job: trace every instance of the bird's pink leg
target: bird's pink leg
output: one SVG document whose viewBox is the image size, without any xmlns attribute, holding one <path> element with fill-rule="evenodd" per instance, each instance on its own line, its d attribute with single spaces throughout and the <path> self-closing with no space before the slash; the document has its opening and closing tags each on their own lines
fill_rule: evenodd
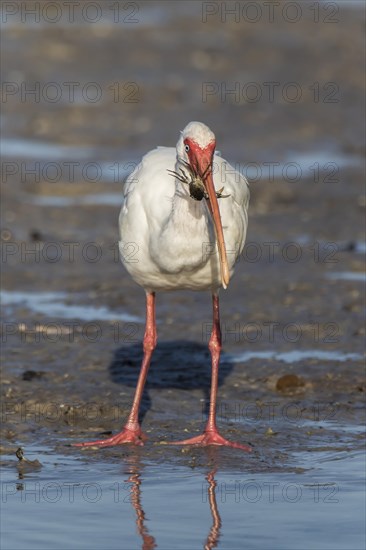
<svg viewBox="0 0 366 550">
<path fill-rule="evenodd" d="M 155 315 L 155 293 L 151 292 L 146 294 L 146 325 L 143 346 L 144 354 L 138 381 L 132 406 L 127 422 L 121 432 L 107 439 L 99 440 L 88 442 L 74 444 L 74 446 L 84 447 L 89 446 L 95 446 L 104 447 L 118 445 L 126 443 L 130 443 L 136 445 L 143 445 L 143 442 L 146 438 L 141 429 L 138 419 L 139 409 L 152 354 L 156 346 L 157 338 Z"/>
<path fill-rule="evenodd" d="M 213 327 L 209 343 L 209 348 L 211 353 L 212 365 L 212 370 L 211 389 L 209 414 L 207 424 L 202 435 L 185 440 L 172 443 L 178 445 L 195 445 L 199 446 L 218 445 L 236 448 L 249 452 L 251 451 L 251 447 L 237 443 L 228 441 L 218 433 L 216 422 L 216 406 L 217 398 L 218 376 L 220 353 L 222 348 L 221 339 L 220 319 L 219 310 L 219 299 L 217 294 L 213 294 L 212 298 L 213 302 Z"/>
</svg>

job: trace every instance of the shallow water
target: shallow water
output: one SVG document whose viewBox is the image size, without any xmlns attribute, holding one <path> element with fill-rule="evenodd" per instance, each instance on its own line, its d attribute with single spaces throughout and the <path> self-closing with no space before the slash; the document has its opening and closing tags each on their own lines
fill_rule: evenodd
<svg viewBox="0 0 366 550">
<path fill-rule="evenodd" d="M 236 363 L 245 362 L 254 359 L 273 359 L 290 364 L 304 360 L 318 359 L 324 361 L 340 361 L 342 362 L 350 360 L 357 360 L 362 358 L 362 355 L 357 353 L 342 353 L 338 351 L 327 351 L 314 349 L 312 350 L 294 350 L 280 353 L 273 350 L 253 352 L 249 351 L 236 354 L 225 354 L 225 357 L 231 362 Z"/>
<path fill-rule="evenodd" d="M 366 280 L 366 273 L 360 272 L 345 271 L 343 272 L 337 272 L 329 273 L 327 274 L 327 278 L 334 280 L 354 281 L 355 282 L 365 282 Z"/>
<path fill-rule="evenodd" d="M 16 307 L 23 307 L 50 317 L 73 319 L 90 320 L 113 321 L 118 319 L 129 322 L 143 322 L 143 319 L 119 310 L 115 312 L 104 306 L 78 305 L 64 303 L 69 294 L 62 292 L 24 292 L 2 290 L 0 293 L 0 299 L 3 306 L 11 306 L 13 310 Z"/>
<path fill-rule="evenodd" d="M 77 160 L 93 158 L 94 148 L 88 147 L 79 147 L 65 146 L 58 143 L 49 143 L 41 141 L 15 138 L 8 138 L 0 141 L 0 148 L 4 157 L 8 157 L 38 159 L 52 159 L 53 161 L 61 159 L 79 159 Z"/>
<path fill-rule="evenodd" d="M 364 457 L 360 451 L 339 452 L 327 451 L 298 453 L 292 459 L 299 472 L 279 472 L 255 473 L 255 458 L 244 453 L 241 470 L 217 467 L 191 469 L 169 463 L 158 464 L 144 460 L 142 455 L 133 450 L 112 461 L 102 459 L 91 462 L 76 449 L 74 457 L 51 454 L 50 450 L 35 446 L 26 451 L 29 460 L 37 458 L 42 464 L 41 470 L 17 471 L 15 457 L 5 456 L 7 463 L 2 479 L 3 523 L 2 548 L 10 550 L 24 548 L 41 550 L 51 548 L 59 549 L 146 548 L 215 548 L 217 544 L 222 549 L 246 548 L 271 549 L 364 549 L 365 502 L 362 486 L 359 481 L 365 470 Z"/>
<path fill-rule="evenodd" d="M 74 197 L 54 196 L 33 196 L 29 194 L 25 199 L 26 202 L 30 202 L 39 206 L 60 208 L 61 207 L 79 206 L 96 205 L 100 205 L 117 207 L 121 206 L 123 197 L 121 193 L 102 193 L 98 194 L 88 194 L 81 196 Z"/>
</svg>

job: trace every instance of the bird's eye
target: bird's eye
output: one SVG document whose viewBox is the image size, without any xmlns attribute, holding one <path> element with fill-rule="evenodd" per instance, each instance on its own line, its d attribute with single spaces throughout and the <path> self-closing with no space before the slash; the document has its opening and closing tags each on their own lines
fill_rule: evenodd
<svg viewBox="0 0 366 550">
<path fill-rule="evenodd" d="M 189 145 L 187 144 L 185 144 L 185 150 L 187 153 L 190 149 Z"/>
</svg>

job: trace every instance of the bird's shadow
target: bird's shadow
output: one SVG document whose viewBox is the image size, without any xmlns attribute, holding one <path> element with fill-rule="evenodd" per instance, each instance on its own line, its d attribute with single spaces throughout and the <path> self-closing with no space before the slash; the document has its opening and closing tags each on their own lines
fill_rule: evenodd
<svg viewBox="0 0 366 550">
<path fill-rule="evenodd" d="M 211 357 L 208 347 L 202 344 L 190 341 L 180 340 L 159 342 L 153 354 L 146 384 L 144 390 L 140 410 L 140 421 L 142 421 L 147 412 L 151 407 L 151 398 L 148 390 L 157 388 L 166 389 L 178 389 L 183 390 L 201 389 L 205 400 L 204 414 L 208 413 L 211 378 Z M 118 348 L 115 352 L 109 367 L 110 376 L 113 382 L 123 384 L 135 389 L 137 382 L 143 355 L 142 343 L 135 343 Z M 218 384 L 221 385 L 234 366 L 221 358 Z"/>
</svg>

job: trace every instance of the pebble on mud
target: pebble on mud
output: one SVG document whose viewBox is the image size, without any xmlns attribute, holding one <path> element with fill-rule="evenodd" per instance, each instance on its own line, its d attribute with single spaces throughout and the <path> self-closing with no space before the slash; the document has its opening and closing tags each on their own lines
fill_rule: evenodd
<svg viewBox="0 0 366 550">
<path fill-rule="evenodd" d="M 288 392 L 300 387 L 304 387 L 305 383 L 303 379 L 294 374 L 287 374 L 282 376 L 277 380 L 276 387 L 277 390 L 283 392 Z"/>
</svg>

